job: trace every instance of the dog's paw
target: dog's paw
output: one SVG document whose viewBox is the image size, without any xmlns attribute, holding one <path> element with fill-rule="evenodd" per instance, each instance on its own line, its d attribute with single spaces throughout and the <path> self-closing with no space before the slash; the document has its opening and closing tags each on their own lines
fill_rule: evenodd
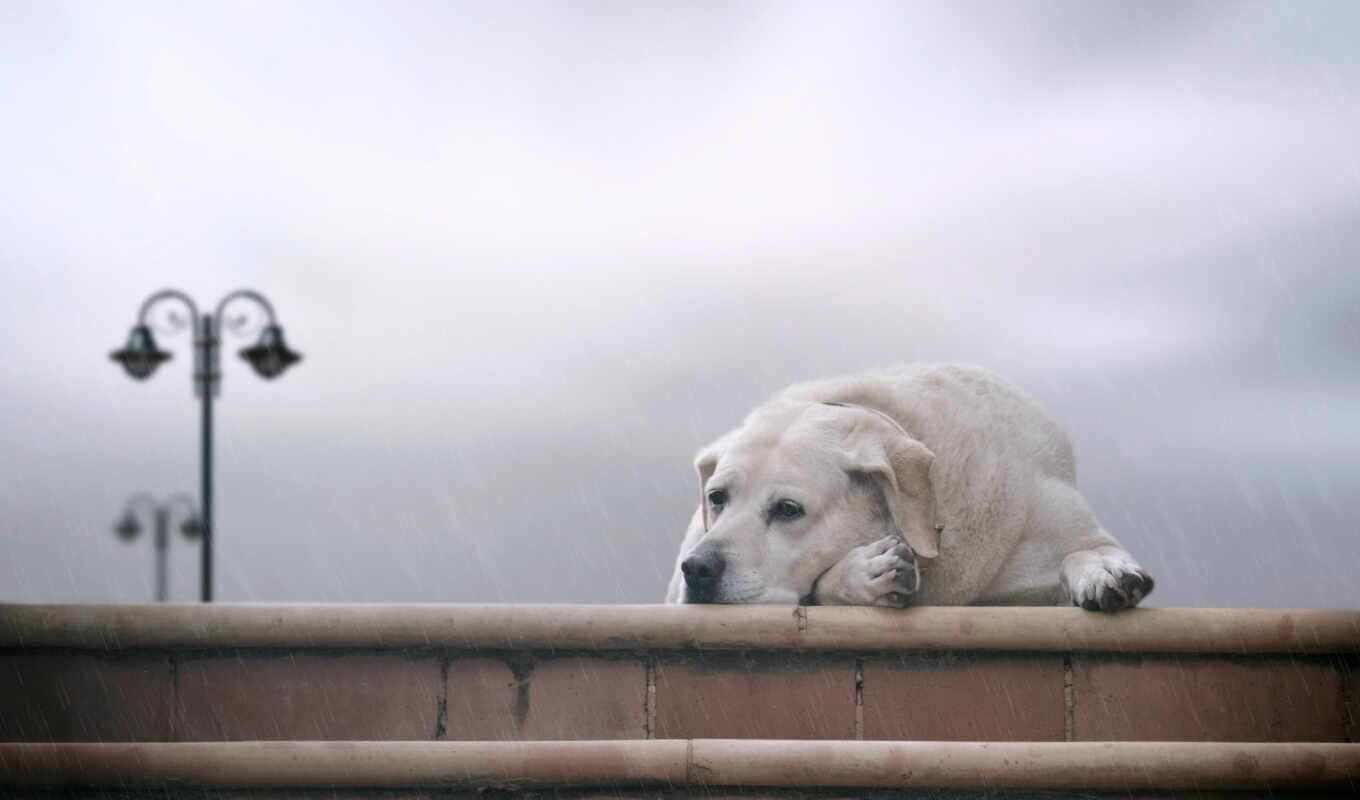
<svg viewBox="0 0 1360 800">
<path fill-rule="evenodd" d="M 856 548 L 827 572 L 818 583 L 817 596 L 820 602 L 828 604 L 871 605 L 904 608 L 919 582 L 914 555 L 909 547 L 900 537 L 890 536 L 876 542 Z"/>
<path fill-rule="evenodd" d="M 1065 559 L 1062 572 L 1062 580 L 1073 605 L 1094 611 L 1113 612 L 1134 607 L 1151 592 L 1154 586 L 1154 579 L 1125 552 L 1116 548 L 1106 547 L 1072 554 Z"/>
</svg>

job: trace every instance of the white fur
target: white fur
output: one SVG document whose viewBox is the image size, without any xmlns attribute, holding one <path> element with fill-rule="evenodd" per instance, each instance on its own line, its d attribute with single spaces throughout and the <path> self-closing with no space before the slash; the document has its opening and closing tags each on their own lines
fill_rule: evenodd
<svg viewBox="0 0 1360 800">
<path fill-rule="evenodd" d="M 1077 489 L 1070 440 L 1023 392 L 982 369 L 951 365 L 910 365 L 891 370 L 800 384 L 787 389 L 753 411 L 743 425 L 700 452 L 701 502 L 687 529 L 666 600 L 684 603 L 687 588 L 680 563 L 700 546 L 721 551 L 727 562 L 714 602 L 800 602 L 894 605 L 1033 604 L 1069 603 L 1110 610 L 1136 605 L 1151 589 L 1152 579 L 1097 521 Z M 780 497 L 790 497 L 807 507 L 806 517 L 790 522 L 773 519 L 765 510 Z M 719 485 L 732 491 L 728 505 L 706 511 L 705 491 Z M 932 554 L 934 525 L 942 525 L 936 558 L 911 557 Z M 919 565 L 919 587 L 910 577 Z"/>
</svg>

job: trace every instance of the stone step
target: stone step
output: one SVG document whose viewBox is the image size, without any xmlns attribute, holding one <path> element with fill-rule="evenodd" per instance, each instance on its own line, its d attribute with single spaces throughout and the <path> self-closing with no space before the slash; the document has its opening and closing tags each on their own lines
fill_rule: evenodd
<svg viewBox="0 0 1360 800">
<path fill-rule="evenodd" d="M 348 790 L 417 789 L 535 791 L 586 788 L 643 791 L 651 788 L 707 794 L 722 789 L 757 787 L 772 792 L 829 787 L 841 789 L 983 789 L 993 793 L 1010 790 L 1142 792 L 1151 791 L 1199 793 L 1219 790 L 1360 791 L 1360 745 L 1331 743 L 1221 743 L 1157 742 L 1061 743 L 892 742 L 692 739 L 673 740 L 530 742 L 253 742 L 0 744 L 0 788 L 90 791 L 104 786 L 174 795 L 186 790 L 324 790 L 341 797 Z"/>
</svg>

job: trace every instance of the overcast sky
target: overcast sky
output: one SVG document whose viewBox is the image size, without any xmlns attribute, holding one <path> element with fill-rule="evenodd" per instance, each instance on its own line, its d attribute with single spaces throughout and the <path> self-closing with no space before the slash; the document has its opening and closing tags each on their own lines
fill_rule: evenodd
<svg viewBox="0 0 1360 800">
<path fill-rule="evenodd" d="M 1360 537 L 1352 507 L 1360 482 L 1360 5 L 1350 2 L 952 2 L 883 4 L 701 3 L 6 3 L 0 27 L 0 561 L 0 601 L 143 601 L 153 596 L 150 542 L 121 543 L 110 530 L 131 492 L 198 490 L 198 426 L 186 334 L 160 336 L 176 358 L 146 383 L 133 383 L 109 360 L 150 291 L 179 286 L 207 305 L 238 286 L 266 293 L 304 362 L 275 382 L 261 382 L 234 354 L 250 340 L 227 337 L 217 435 L 218 599 L 263 601 L 660 602 L 698 488 L 691 457 L 769 394 L 794 381 L 909 360 L 977 362 L 1026 387 L 1075 437 L 1079 483 L 1106 526 L 1158 578 L 1152 605 L 1358 607 Z M 197 598 L 196 549 L 174 541 L 172 598 Z"/>
</svg>

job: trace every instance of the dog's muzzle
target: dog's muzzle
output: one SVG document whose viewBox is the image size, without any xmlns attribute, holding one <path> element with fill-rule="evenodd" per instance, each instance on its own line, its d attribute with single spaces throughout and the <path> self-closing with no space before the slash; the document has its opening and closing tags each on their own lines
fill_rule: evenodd
<svg viewBox="0 0 1360 800">
<path fill-rule="evenodd" d="M 700 548 L 691 553 L 681 564 L 681 570 L 686 583 L 686 589 L 684 599 L 686 603 L 713 603 L 717 594 L 717 589 L 723 573 L 726 568 L 726 560 L 720 551 L 713 549 Z"/>
</svg>

